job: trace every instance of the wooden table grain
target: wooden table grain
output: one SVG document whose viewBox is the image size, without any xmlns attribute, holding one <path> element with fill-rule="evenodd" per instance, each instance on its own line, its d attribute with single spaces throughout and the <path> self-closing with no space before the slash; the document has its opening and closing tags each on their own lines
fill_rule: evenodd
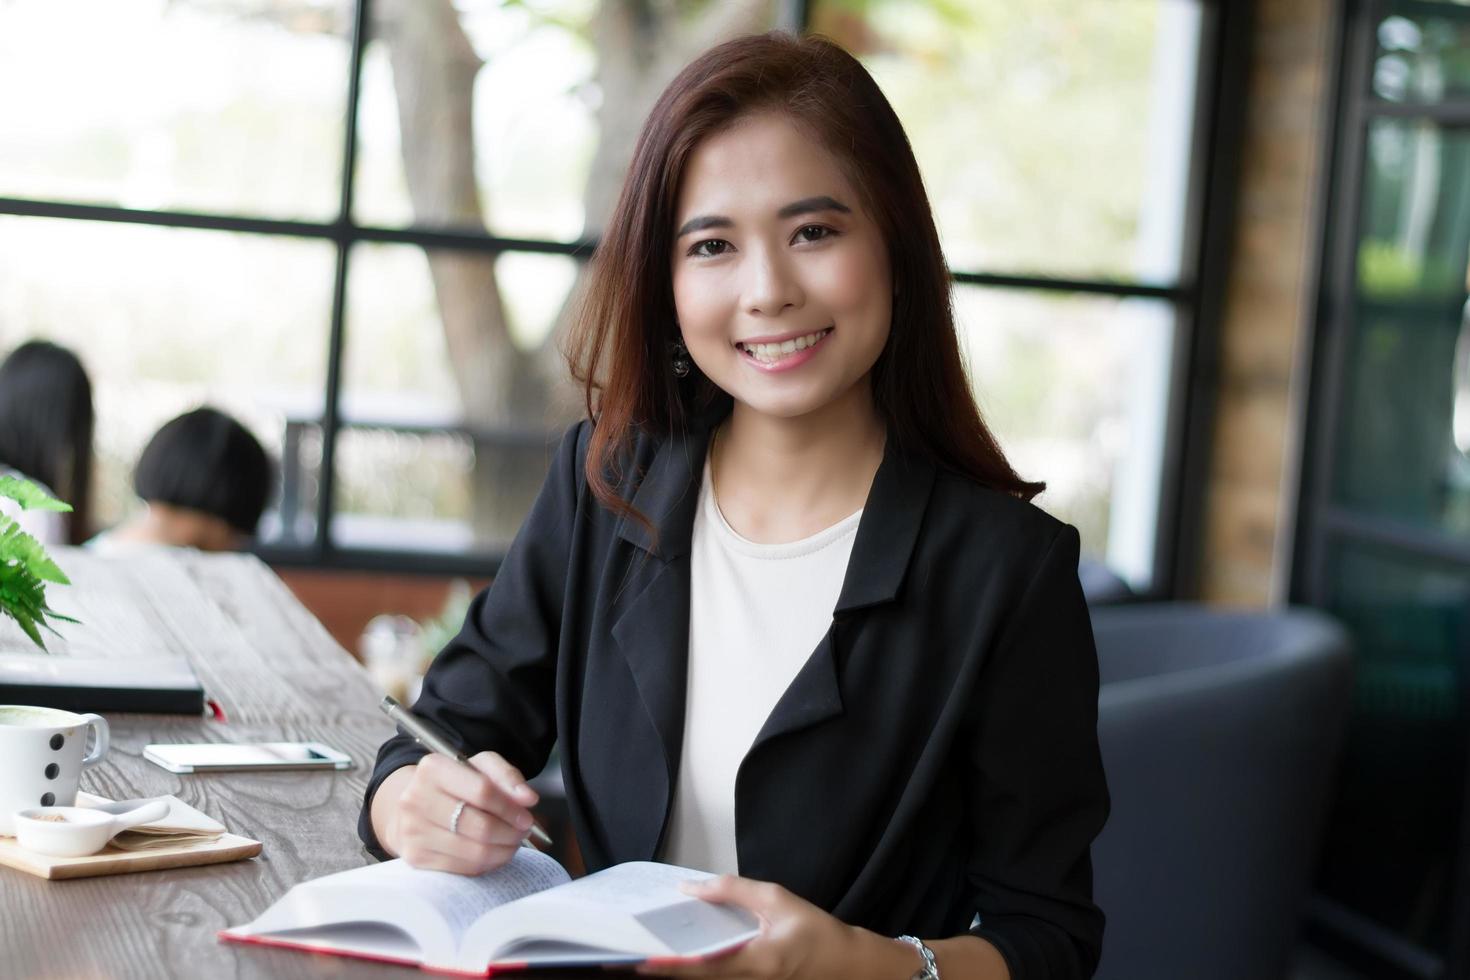
<svg viewBox="0 0 1470 980">
<path fill-rule="evenodd" d="M 75 549 L 56 549 L 56 558 L 74 584 L 49 589 L 52 606 L 83 621 L 80 626 L 63 625 L 64 639 L 47 642 L 55 655 L 122 657 L 169 653 L 187 656 L 208 692 L 224 708 L 225 722 L 190 717 L 109 713 L 112 743 L 107 759 L 83 775 L 82 789 L 116 799 L 172 794 L 264 845 L 259 858 L 229 864 L 68 881 L 45 881 L 0 866 L 0 976 L 7 978 L 89 978 L 422 976 L 418 971 L 339 958 L 220 943 L 217 931 L 250 920 L 299 881 L 371 863 L 354 830 L 361 800 L 378 745 L 392 733 L 367 675 L 262 562 L 251 556 L 158 550 L 106 558 Z M 149 742 L 319 740 L 350 754 L 357 765 L 349 771 L 173 775 L 142 759 L 143 746 Z M 7 622 L 0 630 L 0 649 L 24 650 L 23 636 Z"/>
</svg>

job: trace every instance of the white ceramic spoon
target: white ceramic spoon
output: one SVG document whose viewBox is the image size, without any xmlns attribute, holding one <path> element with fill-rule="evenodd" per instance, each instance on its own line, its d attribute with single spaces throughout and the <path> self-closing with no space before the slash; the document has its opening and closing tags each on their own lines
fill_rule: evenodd
<svg viewBox="0 0 1470 980">
<path fill-rule="evenodd" d="M 16 811 L 13 820 L 18 843 L 25 849 L 52 856 L 73 857 L 89 855 L 101 851 L 116 834 L 129 828 L 161 819 L 169 813 L 169 803 L 163 800 L 156 800 L 117 815 L 96 808 L 70 807 L 37 807 Z"/>
<path fill-rule="evenodd" d="M 167 804 L 168 797 L 157 797 L 155 798 L 144 798 L 114 801 L 101 801 L 89 803 L 85 808 L 99 810 L 117 816 L 126 815 L 141 807 L 160 801 Z"/>
</svg>

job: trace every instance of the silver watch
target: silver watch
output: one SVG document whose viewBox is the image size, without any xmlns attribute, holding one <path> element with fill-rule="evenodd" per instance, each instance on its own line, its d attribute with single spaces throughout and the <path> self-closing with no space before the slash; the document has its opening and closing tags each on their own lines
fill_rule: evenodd
<svg viewBox="0 0 1470 980">
<path fill-rule="evenodd" d="M 910 935 L 897 936 L 898 941 L 906 943 L 914 947 L 923 959 L 923 967 L 913 974 L 910 980 L 940 980 L 940 975 L 933 952 L 922 940 Z"/>
</svg>

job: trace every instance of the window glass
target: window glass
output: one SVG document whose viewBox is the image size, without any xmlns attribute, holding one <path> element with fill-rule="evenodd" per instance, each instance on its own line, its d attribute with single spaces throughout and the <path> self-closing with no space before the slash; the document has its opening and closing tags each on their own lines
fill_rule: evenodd
<svg viewBox="0 0 1470 980">
<path fill-rule="evenodd" d="M 1420 3 L 1414 12 L 1395 13 L 1381 21 L 1377 33 L 1377 49 L 1372 78 L 1372 92 L 1380 98 L 1397 102 L 1433 102 L 1470 98 L 1470 5 L 1445 4 L 1441 15 Z"/>
<path fill-rule="evenodd" d="M 0 138 L 0 196 L 51 199 L 129 207 L 327 220 L 338 212 L 353 3 L 348 0 L 212 0 L 14 0 L 0 4 Z"/>
<path fill-rule="evenodd" d="M 1108 277 L 1170 284 L 1179 278 L 1200 26 L 1200 4 L 1183 0 L 1112 0 L 1106 3 L 1077 3 L 1072 0 L 971 0 L 965 3 L 933 3 L 928 0 L 818 0 L 813 5 L 813 29 L 828 34 L 861 57 L 902 119 L 925 178 L 951 266 L 962 270 L 1013 272 L 1072 277 Z"/>
<path fill-rule="evenodd" d="M 31 338 L 49 339 L 71 349 L 85 364 L 93 384 L 95 414 L 94 525 L 109 527 L 141 506 L 131 492 L 131 472 L 139 452 L 159 426 L 176 415 L 205 403 L 238 417 L 276 460 L 282 458 L 288 418 L 320 415 L 323 399 L 334 251 L 330 243 L 315 240 L 80 221 L 0 216 L 0 344 L 6 351 Z M 264 542 L 281 543 L 283 532 L 273 505 L 260 530 Z"/>
<path fill-rule="evenodd" d="M 1470 247 L 1470 128 L 1442 126 L 1430 120 L 1378 119 L 1370 125 L 1363 195 L 1362 237 L 1358 249 L 1358 274 L 1361 293 L 1372 299 L 1454 299 L 1466 290 L 1467 251 Z"/>
<path fill-rule="evenodd" d="M 1152 571 L 1174 322 L 1172 306 L 1161 301 L 962 287 L 955 294 L 957 323 L 977 397 L 987 421 L 1021 477 L 1049 484 L 1035 503 L 1080 528 L 1084 554 L 1104 559 L 1138 587 L 1147 587 Z"/>
<path fill-rule="evenodd" d="M 556 344 L 556 325 L 582 266 L 565 257 L 527 254 L 493 255 L 392 245 L 362 245 L 352 254 L 341 416 L 344 427 L 336 459 L 338 497 L 333 542 L 340 547 L 496 552 L 507 546 L 540 488 L 552 448 L 581 407 Z"/>
<path fill-rule="evenodd" d="M 1341 454 L 1334 488 L 1337 501 L 1361 511 L 1470 536 L 1470 307 L 1466 304 L 1470 256 L 1470 129 L 1443 128 L 1426 121 L 1392 119 L 1375 121 L 1370 128 L 1364 189 L 1363 234 L 1358 253 L 1358 299 L 1349 343 L 1340 426 L 1346 452 Z"/>
</svg>

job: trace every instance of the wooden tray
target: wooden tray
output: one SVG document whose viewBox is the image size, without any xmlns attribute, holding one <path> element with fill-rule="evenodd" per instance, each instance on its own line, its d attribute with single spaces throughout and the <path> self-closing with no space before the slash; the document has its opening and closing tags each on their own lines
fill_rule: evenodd
<svg viewBox="0 0 1470 980">
<path fill-rule="evenodd" d="M 142 871 L 230 862 L 256 856 L 262 851 L 261 842 L 227 833 L 215 841 L 186 843 L 157 849 L 128 851 L 109 846 L 99 853 L 80 857 L 55 857 L 36 853 L 23 848 L 12 838 L 0 836 L 0 864 L 46 879 L 65 879 L 120 874 Z"/>
</svg>

